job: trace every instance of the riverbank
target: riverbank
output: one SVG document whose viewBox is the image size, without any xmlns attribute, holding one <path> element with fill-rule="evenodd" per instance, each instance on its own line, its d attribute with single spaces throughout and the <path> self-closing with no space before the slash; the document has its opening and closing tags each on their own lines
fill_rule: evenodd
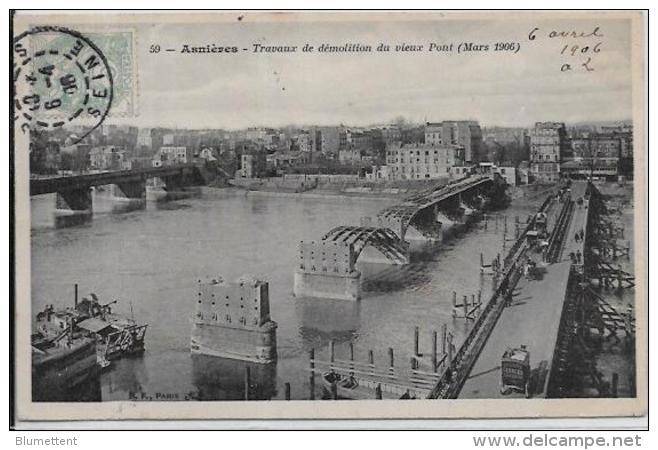
<svg viewBox="0 0 658 450">
<path fill-rule="evenodd" d="M 403 199 L 408 193 L 396 194 L 376 192 L 370 194 L 363 192 L 349 192 L 325 190 L 310 190 L 302 192 L 271 191 L 265 190 L 248 190 L 236 187 L 204 187 L 204 193 L 211 195 L 217 195 L 223 193 L 229 195 L 243 195 L 246 197 L 261 197 L 284 198 L 317 199 L 340 199 L 367 200 L 390 201 L 397 201 Z"/>
</svg>

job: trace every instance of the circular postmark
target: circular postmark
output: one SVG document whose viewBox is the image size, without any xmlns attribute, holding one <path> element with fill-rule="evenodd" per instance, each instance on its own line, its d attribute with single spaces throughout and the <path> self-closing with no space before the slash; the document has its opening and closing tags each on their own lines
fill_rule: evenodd
<svg viewBox="0 0 658 450">
<path fill-rule="evenodd" d="M 79 32 L 57 26 L 37 26 L 17 36 L 13 43 L 14 119 L 15 127 L 26 133 L 32 129 L 43 130 L 54 130 L 71 123 L 88 125 L 74 143 L 81 141 L 103 122 L 107 116 L 111 106 L 113 97 L 113 81 L 110 66 L 106 58 L 97 46 Z"/>
</svg>

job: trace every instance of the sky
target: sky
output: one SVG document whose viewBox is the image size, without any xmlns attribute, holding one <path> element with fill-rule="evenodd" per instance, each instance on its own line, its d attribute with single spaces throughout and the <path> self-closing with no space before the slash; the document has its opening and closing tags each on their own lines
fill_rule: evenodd
<svg viewBox="0 0 658 450">
<path fill-rule="evenodd" d="M 631 84 L 631 25 L 629 20 L 543 20 L 536 13 L 519 20 L 500 20 L 504 16 L 474 20 L 442 20 L 439 15 L 430 16 L 433 20 L 372 20 L 365 16 L 352 21 L 294 20 L 251 21 L 251 16 L 238 20 L 199 24 L 148 23 L 146 18 L 142 24 L 111 24 L 107 26 L 134 30 L 136 46 L 134 56 L 138 114 L 129 118 L 109 118 L 107 123 L 128 124 L 146 127 L 212 128 L 235 129 L 251 126 L 318 125 L 364 125 L 389 123 L 400 115 L 413 122 L 470 119 L 478 120 L 483 125 L 528 126 L 537 121 L 585 122 L 627 120 L 632 117 Z M 195 46 L 210 44 L 252 49 L 255 42 L 264 45 L 310 45 L 358 43 L 375 47 L 381 42 L 389 44 L 443 44 L 467 42 L 490 45 L 490 51 L 465 53 L 409 52 L 330 54 L 325 53 L 259 54 L 241 51 L 237 54 L 183 54 L 171 52 L 149 53 L 151 45 L 180 50 L 184 44 Z M 548 38 L 551 30 L 589 32 L 598 26 L 601 38 Z M 565 45 L 593 46 L 599 42 L 599 52 L 573 56 L 559 54 Z M 495 42 L 516 42 L 521 45 L 518 53 L 494 52 L 492 48 Z M 575 70 L 563 74 L 560 70 L 563 63 L 571 63 Z M 590 73 L 579 65 L 592 56 Z M 536 40 L 528 40 L 528 33 L 538 27 Z"/>
</svg>

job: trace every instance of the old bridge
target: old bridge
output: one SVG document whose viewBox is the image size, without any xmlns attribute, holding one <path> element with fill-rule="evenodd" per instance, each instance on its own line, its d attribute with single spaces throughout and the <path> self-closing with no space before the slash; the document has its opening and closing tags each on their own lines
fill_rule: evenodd
<svg viewBox="0 0 658 450">
<path fill-rule="evenodd" d="M 167 191 L 176 191 L 188 186 L 205 184 L 212 179 L 214 172 L 211 167 L 204 164 L 183 164 L 171 166 L 126 170 L 46 178 L 35 178 L 30 180 L 30 196 L 52 193 L 56 193 L 56 220 L 67 218 L 67 224 L 84 222 L 92 217 L 93 211 L 91 187 L 113 185 L 113 195 L 118 199 L 124 200 L 131 205 L 131 209 L 137 209 L 144 208 L 146 203 L 146 181 L 151 178 L 159 178 L 164 184 L 163 189 Z"/>
<path fill-rule="evenodd" d="M 445 185 L 438 185 L 408 197 L 402 203 L 382 210 L 375 219 L 365 218 L 363 226 L 341 226 L 333 229 L 317 241 L 301 241 L 299 249 L 299 263 L 295 272 L 294 295 L 357 300 L 360 296 L 360 272 L 355 269 L 357 260 L 395 264 L 405 264 L 409 262 L 409 245 L 406 239 L 439 239 L 441 235 L 442 221 L 452 217 L 456 222 L 463 218 L 464 210 L 481 208 L 484 197 L 495 181 L 491 177 L 479 176 L 469 176 Z"/>
</svg>

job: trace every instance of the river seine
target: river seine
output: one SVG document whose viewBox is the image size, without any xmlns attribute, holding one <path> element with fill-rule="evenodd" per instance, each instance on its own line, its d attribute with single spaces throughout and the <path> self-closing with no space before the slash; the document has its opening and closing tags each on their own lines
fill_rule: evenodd
<svg viewBox="0 0 658 450">
<path fill-rule="evenodd" d="M 292 399 L 309 399 L 308 351 L 314 347 L 319 358 L 328 359 L 329 341 L 336 341 L 336 358 L 347 359 L 348 343 L 354 342 L 355 359 L 366 363 L 368 350 L 374 350 L 376 366 L 388 366 L 387 348 L 394 348 L 397 366 L 407 368 L 413 352 L 414 327 L 420 327 L 420 351 L 426 353 L 424 364 L 428 364 L 431 332 L 446 323 L 459 344 L 466 330 L 463 320 L 452 318 L 452 291 L 460 297 L 483 291 L 483 300 L 489 296 L 490 280 L 479 275 L 479 253 L 489 262 L 502 248 L 503 226 L 476 224 L 441 244 L 413 243 L 411 265 L 358 264 L 362 272 L 363 300 L 356 302 L 297 298 L 293 297 L 293 272 L 298 260 L 298 241 L 317 239 L 337 225 L 358 225 L 362 216 L 374 216 L 379 210 L 396 202 L 392 200 L 334 197 L 318 198 L 275 196 L 227 189 L 205 189 L 201 197 L 158 205 L 149 203 L 146 210 L 118 214 L 96 213 L 89 224 L 66 228 L 53 227 L 54 195 L 33 197 L 32 202 L 32 301 L 33 313 L 50 303 L 58 307 L 73 306 L 74 282 L 80 285 L 80 297 L 95 292 L 102 302 L 119 300 L 113 309 L 148 324 L 145 354 L 115 361 L 102 374 L 102 401 L 127 400 L 244 399 L 244 363 L 190 355 L 190 335 L 197 279 L 216 278 L 235 279 L 246 273 L 269 282 L 271 317 L 277 322 L 278 362 L 271 366 L 251 365 L 252 398 L 283 399 L 285 383 L 290 383 Z M 513 216 L 526 217 L 540 202 L 523 208 L 513 206 L 504 212 L 509 218 L 509 238 L 513 237 Z M 315 398 L 322 395 L 318 379 Z"/>
</svg>

